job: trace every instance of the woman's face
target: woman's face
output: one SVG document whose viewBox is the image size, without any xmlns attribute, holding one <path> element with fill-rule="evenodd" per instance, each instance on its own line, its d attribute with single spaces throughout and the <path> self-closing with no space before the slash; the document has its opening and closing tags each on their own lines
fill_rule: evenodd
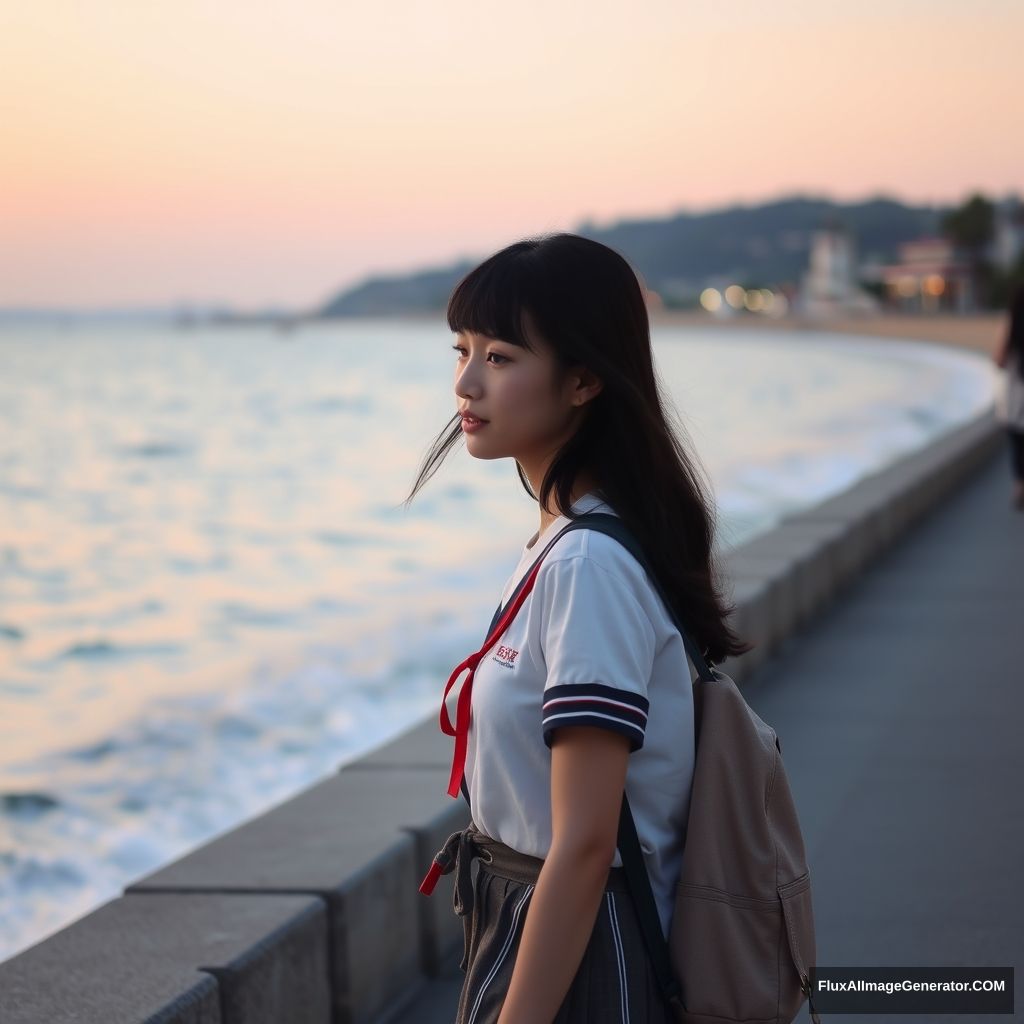
<svg viewBox="0 0 1024 1024">
<path fill-rule="evenodd" d="M 513 344 L 468 331 L 456 334 L 454 346 L 456 353 L 454 388 L 459 413 L 470 414 L 486 422 L 474 429 L 467 429 L 467 421 L 463 418 L 463 428 L 467 449 L 474 457 L 483 459 L 514 458 L 528 471 L 544 464 L 573 432 L 583 403 L 589 395 L 586 389 L 580 389 L 580 378 L 571 374 L 559 389 L 554 384 L 556 364 L 551 348 L 539 340 L 534 353 Z"/>
</svg>

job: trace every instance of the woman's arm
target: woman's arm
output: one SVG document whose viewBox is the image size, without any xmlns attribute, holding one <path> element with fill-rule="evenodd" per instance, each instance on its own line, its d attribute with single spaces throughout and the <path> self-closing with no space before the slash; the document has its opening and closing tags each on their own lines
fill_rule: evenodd
<svg viewBox="0 0 1024 1024">
<path fill-rule="evenodd" d="M 594 928 L 608 874 L 615 853 L 620 812 L 630 750 L 629 737 L 609 729 L 575 724 L 558 728 L 551 741 L 552 844 L 531 897 L 513 973 L 498 1024 L 538 1024 L 553 1021 L 573 981 Z"/>
</svg>

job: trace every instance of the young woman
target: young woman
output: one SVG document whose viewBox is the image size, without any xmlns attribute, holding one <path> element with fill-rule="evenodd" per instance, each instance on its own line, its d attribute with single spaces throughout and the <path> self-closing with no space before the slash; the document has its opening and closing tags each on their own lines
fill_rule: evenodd
<svg viewBox="0 0 1024 1024">
<path fill-rule="evenodd" d="M 996 364 L 1006 371 L 998 409 L 999 417 L 1004 424 L 1008 436 L 1014 485 L 1013 504 L 1019 510 L 1024 511 L 1024 283 L 1017 286 L 1011 297 L 1009 325 L 1001 347 L 995 356 Z"/>
<path fill-rule="evenodd" d="M 561 536 L 542 561 L 534 586 L 508 628 L 474 666 L 462 788 L 472 809 L 472 824 L 448 841 L 457 851 L 455 909 L 465 914 L 464 978 L 456 1024 L 525 1024 L 616 1021 L 659 1022 L 671 1019 L 650 965 L 615 843 L 624 788 L 628 795 L 665 936 L 669 930 L 673 891 L 680 869 L 694 763 L 692 681 L 696 675 L 667 611 L 640 564 L 614 538 L 580 528 Z M 696 465 L 669 424 L 653 361 L 643 289 L 626 260 L 605 245 L 571 234 L 558 234 L 511 244 L 470 272 L 453 290 L 446 317 L 455 338 L 454 389 L 459 415 L 432 444 L 409 501 L 461 435 L 474 459 L 513 458 L 523 487 L 539 504 L 540 520 L 502 594 L 502 604 L 560 529 L 586 510 L 618 514 L 637 536 L 710 663 L 749 649 L 729 628 L 713 557 L 714 513 Z M 479 869 L 473 882 L 468 867 L 476 857 Z"/>
</svg>

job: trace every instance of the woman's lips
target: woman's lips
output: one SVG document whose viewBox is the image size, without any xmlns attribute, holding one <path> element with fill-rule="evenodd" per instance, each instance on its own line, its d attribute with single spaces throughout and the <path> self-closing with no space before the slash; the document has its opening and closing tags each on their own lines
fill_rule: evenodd
<svg viewBox="0 0 1024 1024">
<path fill-rule="evenodd" d="M 489 422 L 489 421 L 479 419 L 468 415 L 464 415 L 461 420 L 463 432 L 470 433 L 477 431 Z"/>
</svg>

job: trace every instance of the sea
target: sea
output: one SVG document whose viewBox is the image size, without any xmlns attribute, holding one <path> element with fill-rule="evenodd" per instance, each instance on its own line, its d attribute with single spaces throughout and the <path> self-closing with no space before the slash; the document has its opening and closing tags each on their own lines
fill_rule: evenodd
<svg viewBox="0 0 1024 1024">
<path fill-rule="evenodd" d="M 512 460 L 476 460 L 460 439 L 411 504 L 404 504 L 428 449 L 455 413 L 453 336 L 438 319 L 364 319 L 281 327 L 248 324 L 182 327 L 132 324 L 5 325 L 0 331 L 0 960 L 12 956 L 122 892 L 124 886 L 328 775 L 437 711 L 448 673 L 481 640 L 505 581 L 539 523 L 539 509 L 520 483 Z M 651 338 L 658 372 L 677 430 L 699 460 L 717 502 L 719 547 L 728 549 L 935 439 L 992 404 L 997 371 L 978 354 L 916 342 L 802 331 L 654 326 Z"/>
</svg>

